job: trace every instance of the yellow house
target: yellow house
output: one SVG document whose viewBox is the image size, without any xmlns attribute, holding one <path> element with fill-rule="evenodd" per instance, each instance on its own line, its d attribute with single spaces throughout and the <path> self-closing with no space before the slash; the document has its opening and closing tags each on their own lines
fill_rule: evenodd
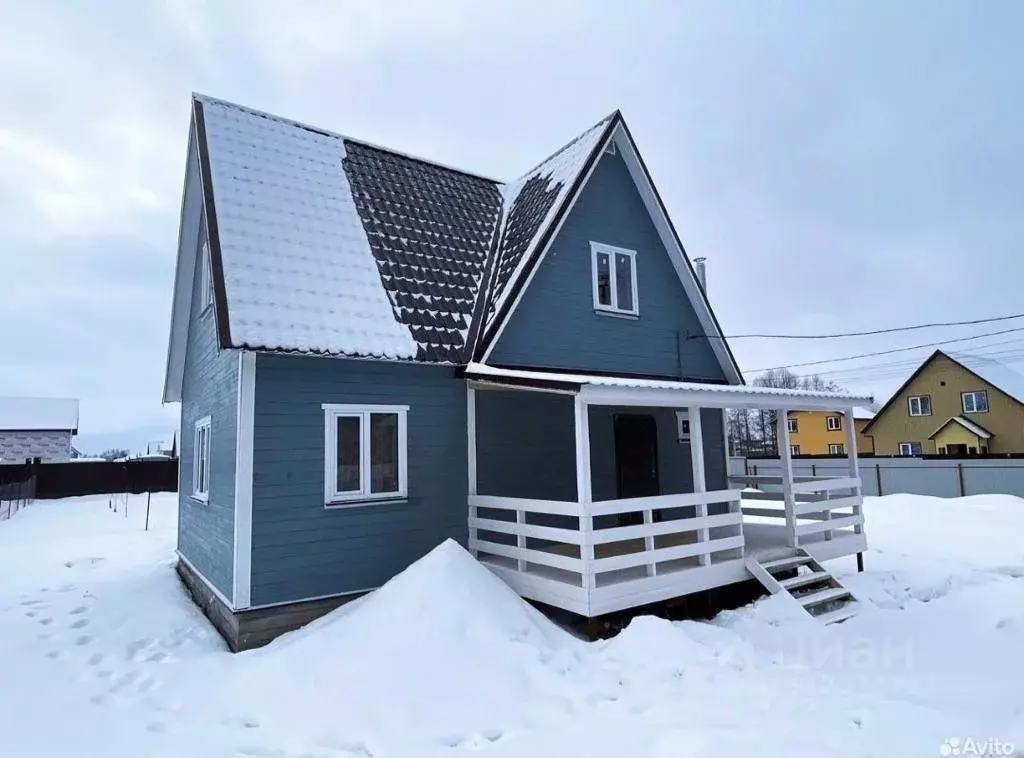
<svg viewBox="0 0 1024 758">
<path fill-rule="evenodd" d="M 846 426 L 849 422 L 844 413 L 840 412 L 810 411 L 789 411 L 788 416 L 791 455 L 846 455 Z M 858 408 L 854 410 L 854 424 L 857 431 L 857 454 L 869 454 L 874 452 L 873 442 L 870 437 L 863 436 L 863 429 L 873 416 L 870 412 Z"/>
<path fill-rule="evenodd" d="M 1024 453 L 1024 377 L 996 361 L 982 357 L 937 350 L 912 374 L 866 426 L 864 431 L 873 437 L 876 455 Z"/>
</svg>

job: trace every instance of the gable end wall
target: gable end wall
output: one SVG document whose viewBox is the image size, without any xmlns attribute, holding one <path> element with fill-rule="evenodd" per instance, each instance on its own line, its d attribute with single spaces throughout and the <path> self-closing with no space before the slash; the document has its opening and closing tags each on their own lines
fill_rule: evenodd
<svg viewBox="0 0 1024 758">
<path fill-rule="evenodd" d="M 487 362 L 498 365 L 613 372 L 724 382 L 726 377 L 704 334 L 700 322 L 621 155 L 603 155 L 511 315 Z M 636 250 L 639 316 L 632 318 L 597 313 L 593 306 L 590 241 Z"/>
<path fill-rule="evenodd" d="M 212 308 L 204 311 L 200 289 L 202 268 L 198 260 L 194 270 L 182 390 L 179 481 L 178 551 L 212 584 L 230 600 L 232 595 L 234 543 L 235 468 L 237 437 L 238 352 L 218 349 L 215 316 Z M 195 154 L 190 161 L 183 216 L 182 250 L 200 255 L 205 233 Z M 211 462 L 209 502 L 203 503 L 191 498 L 192 486 L 195 421 L 211 415 Z"/>
</svg>

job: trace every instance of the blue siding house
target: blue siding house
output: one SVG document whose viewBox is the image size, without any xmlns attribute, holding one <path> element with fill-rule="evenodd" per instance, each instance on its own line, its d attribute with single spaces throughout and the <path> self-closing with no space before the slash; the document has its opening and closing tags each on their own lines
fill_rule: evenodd
<svg viewBox="0 0 1024 758">
<path fill-rule="evenodd" d="M 178 570 L 189 591 L 235 650 L 259 645 L 381 585 L 446 539 L 457 540 L 524 597 L 590 618 L 751 578 L 752 538 L 766 551 L 814 550 L 817 560 L 864 550 L 858 481 L 825 529 L 801 530 L 795 484 L 779 481 L 781 524 L 755 535 L 744 527 L 738 483 L 726 476 L 726 407 L 817 408 L 863 405 L 865 398 L 747 388 L 620 112 L 604 118 L 514 182 L 500 182 L 198 94 L 192 107 L 164 400 L 181 403 Z"/>
</svg>

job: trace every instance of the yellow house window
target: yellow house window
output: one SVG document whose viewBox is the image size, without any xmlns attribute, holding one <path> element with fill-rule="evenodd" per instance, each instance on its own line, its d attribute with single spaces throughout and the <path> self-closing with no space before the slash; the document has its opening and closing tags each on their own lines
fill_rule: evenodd
<svg viewBox="0 0 1024 758">
<path fill-rule="evenodd" d="M 838 444 L 829 444 L 828 451 L 830 455 L 845 455 L 844 445 L 840 443 Z"/>
<path fill-rule="evenodd" d="M 800 445 L 790 445 L 790 452 L 791 456 L 796 456 L 800 455 Z"/>
<path fill-rule="evenodd" d="M 789 418 L 787 421 L 787 425 L 789 433 L 794 433 L 798 431 L 798 423 L 797 419 L 793 418 Z"/>
<path fill-rule="evenodd" d="M 841 416 L 827 416 L 826 419 L 826 426 L 828 431 L 839 431 L 842 429 Z"/>
<path fill-rule="evenodd" d="M 987 391 L 971 391 L 962 393 L 962 405 L 964 413 L 979 413 L 988 412 Z"/>
<path fill-rule="evenodd" d="M 908 398 L 909 411 L 909 415 L 913 417 L 918 416 L 928 416 L 932 415 L 931 403 L 931 399 L 929 395 L 922 395 L 918 396 L 912 396 Z"/>
</svg>

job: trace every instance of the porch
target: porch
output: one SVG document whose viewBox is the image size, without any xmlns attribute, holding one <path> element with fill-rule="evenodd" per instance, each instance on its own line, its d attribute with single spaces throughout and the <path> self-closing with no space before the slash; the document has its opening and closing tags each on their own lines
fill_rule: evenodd
<svg viewBox="0 0 1024 758">
<path fill-rule="evenodd" d="M 471 552 L 523 596 L 590 618 L 751 579 L 747 559 L 768 560 L 802 547 L 818 561 L 861 552 L 866 548 L 853 429 L 848 430 L 849 476 L 839 478 L 793 477 L 785 423 L 780 433 L 780 446 L 786 452 L 783 477 L 727 477 L 724 408 L 757 407 L 775 409 L 783 419 L 790 409 L 847 410 L 873 401 L 869 398 L 824 393 L 506 370 L 474 364 L 468 367 L 469 545 Z M 618 422 L 610 455 L 605 418 L 654 417 L 658 442 L 666 440 L 666 425 L 671 422 L 674 447 L 654 454 L 655 482 L 640 494 L 643 476 L 624 482 L 627 467 L 646 468 L 636 451 L 620 442 Z M 519 399 L 500 445 L 485 439 L 495 417 L 480 418 L 481 396 L 490 403 L 496 394 Z M 531 465 L 523 470 L 506 471 L 522 449 Z M 531 421 L 529 399 L 540 398 L 543 422 Z M 542 433 L 518 438 L 531 425 L 543 424 Z M 552 480 L 544 489 L 537 484 L 546 475 Z M 505 436 L 515 437 L 520 445 L 506 444 Z M 560 435 L 567 452 L 552 439 Z"/>
</svg>

